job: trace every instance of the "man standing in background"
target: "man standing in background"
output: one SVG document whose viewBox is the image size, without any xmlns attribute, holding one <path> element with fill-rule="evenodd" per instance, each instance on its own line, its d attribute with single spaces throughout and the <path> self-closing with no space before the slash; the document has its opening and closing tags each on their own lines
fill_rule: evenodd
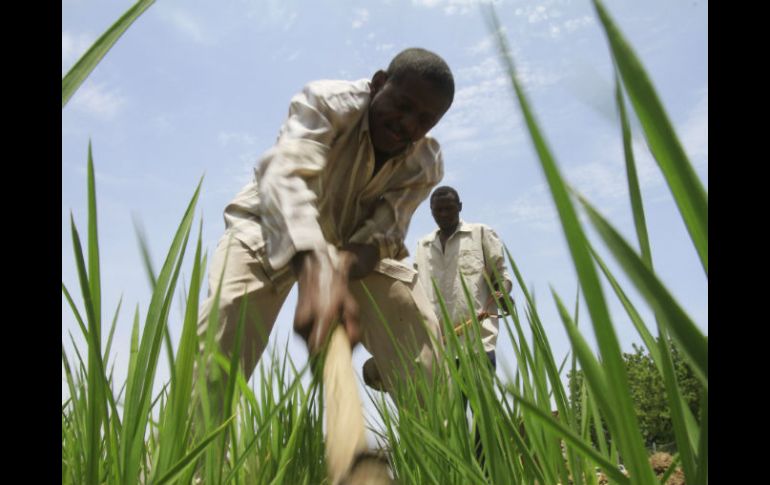
<svg viewBox="0 0 770 485">
<path fill-rule="evenodd" d="M 509 294 L 512 288 L 512 280 L 506 268 L 503 246 L 495 231 L 485 224 L 464 222 L 458 217 L 462 209 L 462 203 L 456 190 L 446 185 L 435 189 L 430 198 L 431 213 L 439 228 L 418 241 L 415 256 L 415 262 L 419 280 L 433 305 L 437 318 L 443 320 L 443 312 L 433 284 L 434 280 L 446 307 L 451 326 L 459 335 L 461 344 L 466 344 L 474 333 L 470 331 L 473 314 L 478 318 L 481 341 L 490 363 L 490 371 L 494 374 L 496 367 L 495 349 L 499 331 L 498 308 L 505 312 L 504 294 Z M 465 294 L 460 274 L 464 279 L 472 301 L 472 311 Z M 476 452 L 480 459 L 481 451 L 480 435 L 477 428 L 476 437 Z M 487 279 L 493 284 L 490 289 Z"/>
<path fill-rule="evenodd" d="M 463 327 L 472 317 L 460 278 L 462 273 L 473 303 L 473 308 L 481 326 L 481 341 L 493 367 L 496 368 L 495 351 L 499 329 L 497 318 L 498 307 L 504 311 L 503 293 L 508 294 L 513 286 L 513 281 L 505 266 L 505 257 L 502 243 L 493 229 L 485 224 L 465 222 L 459 218 L 463 205 L 456 190 L 448 185 L 435 189 L 430 198 L 430 209 L 438 228 L 418 241 L 415 262 L 420 281 L 431 302 L 438 318 L 442 319 L 443 313 L 431 280 L 435 280 L 454 328 Z M 494 291 L 490 291 L 485 276 L 492 282 Z M 460 338 L 464 342 L 465 329 Z"/>
</svg>

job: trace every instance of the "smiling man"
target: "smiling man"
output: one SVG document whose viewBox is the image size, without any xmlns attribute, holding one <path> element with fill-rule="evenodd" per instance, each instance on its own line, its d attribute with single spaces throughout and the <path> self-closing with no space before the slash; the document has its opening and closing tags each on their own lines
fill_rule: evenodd
<svg viewBox="0 0 770 485">
<path fill-rule="evenodd" d="M 260 158 L 253 179 L 225 209 L 226 230 L 214 254 L 209 271 L 210 295 L 201 308 L 198 332 L 202 338 L 211 325 L 218 348 L 227 356 L 233 351 L 239 314 L 244 303 L 246 319 L 240 359 L 247 379 L 251 375 L 265 347 L 276 318 L 292 286 L 298 282 L 298 299 L 293 327 L 306 341 L 311 355 L 317 354 L 334 321 L 343 324 L 352 346 L 361 341 L 376 360 L 389 386 L 392 378 L 407 378 L 419 369 L 431 374 L 437 350 L 431 340 L 440 334 L 437 320 L 412 268 L 398 261 L 409 255 L 403 243 L 414 211 L 443 177 L 443 160 L 438 142 L 426 135 L 448 110 L 454 97 L 454 79 L 445 61 L 428 50 L 413 48 L 397 54 L 386 71 L 377 71 L 372 78 L 355 81 L 322 80 L 310 83 L 291 100 L 288 117 L 279 133 L 276 144 Z M 365 291 L 365 284 L 399 341 L 412 358 L 412 367 L 402 368 L 391 341 Z M 218 322 L 209 322 L 215 291 L 221 283 Z"/>
</svg>

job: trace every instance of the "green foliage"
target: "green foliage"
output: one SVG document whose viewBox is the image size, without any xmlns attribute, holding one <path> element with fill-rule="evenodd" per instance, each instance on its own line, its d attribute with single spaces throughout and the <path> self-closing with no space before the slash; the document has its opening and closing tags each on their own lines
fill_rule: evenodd
<svg viewBox="0 0 770 485">
<path fill-rule="evenodd" d="M 623 353 L 625 369 L 629 377 L 629 391 L 634 403 L 634 408 L 646 447 L 652 451 L 654 443 L 657 448 L 664 448 L 670 451 L 676 450 L 672 417 L 662 376 L 649 352 L 641 346 L 632 343 L 634 353 Z M 677 383 L 681 394 L 691 412 L 698 417 L 703 389 L 691 368 L 676 347 L 672 346 L 672 355 Z M 568 372 L 570 404 L 578 419 L 582 419 L 584 411 L 581 400 L 581 390 L 584 384 L 583 370 Z M 591 427 L 592 441 L 598 444 L 595 427 Z"/>
<path fill-rule="evenodd" d="M 596 467 L 616 483 L 657 484 L 645 447 L 654 442 L 675 440 L 683 470 L 696 483 L 708 483 L 708 341 L 655 275 L 632 152 L 622 92 L 628 95 L 654 155 L 668 183 L 705 271 L 708 267 L 707 194 L 698 181 L 637 58 L 598 0 L 594 0 L 620 79 L 616 92 L 621 119 L 629 187 L 641 256 L 597 210 L 565 183 L 521 86 L 492 7 L 486 10 L 559 215 L 599 350 L 596 356 L 577 327 L 578 309 L 571 315 L 557 293 L 552 294 L 573 349 L 568 393 L 560 376 L 566 360 L 558 366 L 537 308 L 510 253 L 508 258 L 524 297 L 523 302 L 505 301 L 509 316 L 503 320 L 516 356 L 516 373 L 505 380 L 486 372 L 477 321 L 463 347 L 444 317 L 447 350 L 440 356 L 444 371 L 398 383 L 396 397 L 373 396 L 385 427 L 378 432 L 395 476 L 403 483 L 552 483 L 597 484 Z M 197 476 L 208 484 L 272 483 L 327 484 L 323 437 L 323 402 L 316 371 L 307 388 L 302 382 L 308 365 L 298 370 L 285 351 L 283 360 L 262 358 L 258 390 L 249 388 L 238 365 L 238 353 L 225 357 L 213 349 L 211 331 L 200 341 L 196 332 L 199 287 L 206 267 L 198 235 L 181 339 L 174 357 L 168 331 L 169 313 L 187 247 L 200 184 L 191 199 L 157 278 L 145 254 L 153 290 L 147 314 L 134 313 L 127 381 L 119 386 L 107 371 L 117 311 L 104 347 L 95 182 L 89 145 L 87 253 L 72 219 L 71 228 L 83 308 L 79 308 L 63 283 L 62 289 L 87 344 L 86 353 L 74 345 L 75 361 L 62 349 L 62 364 L 70 395 L 62 407 L 62 484 L 192 483 Z M 589 241 L 577 212 L 581 208 L 625 273 L 655 313 L 660 339 L 655 340 L 628 297 Z M 123 31 L 153 1 L 140 1 L 77 63 L 76 76 L 63 79 L 63 105 Z M 599 277 L 606 277 L 647 347 L 634 346 L 635 353 L 622 354 Z M 161 347 L 165 340 L 172 379 L 153 397 Z M 210 396 L 204 375 L 220 375 L 227 385 L 223 395 Z M 486 459 L 477 461 L 473 441 L 478 428 Z M 466 395 L 474 414 L 469 427 L 460 396 Z M 632 479 L 618 470 L 619 463 L 627 465 Z M 213 310 L 210 330 L 218 318 Z"/>
<path fill-rule="evenodd" d="M 62 109 L 101 60 L 117 41 L 141 14 L 151 6 L 155 0 L 139 0 L 131 7 L 111 26 L 101 36 L 75 64 L 62 79 Z"/>
</svg>

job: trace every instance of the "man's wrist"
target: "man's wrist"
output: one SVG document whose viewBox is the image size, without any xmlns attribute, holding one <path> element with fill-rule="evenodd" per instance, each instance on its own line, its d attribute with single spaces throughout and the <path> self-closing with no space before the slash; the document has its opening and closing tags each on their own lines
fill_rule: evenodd
<svg viewBox="0 0 770 485">
<path fill-rule="evenodd" d="M 291 262 L 292 269 L 296 277 L 300 275 L 305 265 L 305 261 L 307 257 L 311 256 L 311 251 L 299 251 L 292 257 Z"/>
<path fill-rule="evenodd" d="M 346 271 L 346 275 L 351 280 L 361 279 L 371 273 L 379 259 L 379 251 L 377 247 L 373 245 L 357 244 L 349 244 L 340 249 L 340 256 Z"/>
</svg>

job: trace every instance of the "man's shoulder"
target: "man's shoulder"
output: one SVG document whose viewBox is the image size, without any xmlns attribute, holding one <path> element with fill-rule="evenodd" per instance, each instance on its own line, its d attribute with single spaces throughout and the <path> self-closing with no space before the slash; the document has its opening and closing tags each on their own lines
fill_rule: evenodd
<svg viewBox="0 0 770 485">
<path fill-rule="evenodd" d="M 365 79 L 355 81 L 343 80 L 334 80 L 324 79 L 311 81 L 304 86 L 303 91 L 305 94 L 319 100 L 323 100 L 326 105 L 333 109 L 340 109 L 353 108 L 358 109 L 364 107 L 368 103 L 370 92 L 369 81 Z"/>
<path fill-rule="evenodd" d="M 444 169 L 443 158 L 440 145 L 436 139 L 427 135 L 417 142 L 416 142 L 412 150 L 406 158 L 404 165 L 407 173 L 411 174 L 410 177 L 416 175 L 433 188 L 444 178 Z"/>
<path fill-rule="evenodd" d="M 437 234 L 437 230 L 435 230 L 425 235 L 418 240 L 417 245 L 418 250 L 421 248 L 430 246 L 435 239 Z"/>
<path fill-rule="evenodd" d="M 426 135 L 415 144 L 415 148 L 412 154 L 432 160 L 436 160 L 441 161 L 442 158 L 441 153 L 441 147 L 437 139 L 430 135 Z"/>
<path fill-rule="evenodd" d="M 462 223 L 462 229 L 466 231 L 477 231 L 483 229 L 485 230 L 490 228 L 487 224 L 481 223 L 470 222 L 463 220 Z"/>
<path fill-rule="evenodd" d="M 483 231 L 486 232 L 496 233 L 496 232 L 489 224 L 483 223 L 467 223 L 471 226 L 478 229 Z"/>
</svg>

